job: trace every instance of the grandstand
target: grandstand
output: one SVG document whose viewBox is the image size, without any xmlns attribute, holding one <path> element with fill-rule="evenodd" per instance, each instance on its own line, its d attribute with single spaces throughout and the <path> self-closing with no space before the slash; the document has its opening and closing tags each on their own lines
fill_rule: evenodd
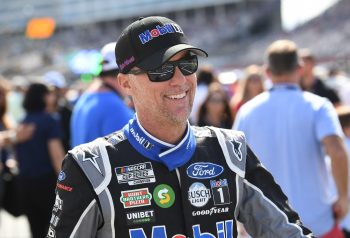
<svg viewBox="0 0 350 238">
<path fill-rule="evenodd" d="M 184 0 L 152 0 L 104 1 L 102 5 L 98 0 L 72 0 L 58 1 L 17 0 L 4 2 L 1 7 L 0 12 L 0 73 L 10 77 L 16 74 L 40 74 L 49 68 L 56 68 L 68 73 L 67 58 L 72 54 L 84 49 L 98 49 L 107 42 L 116 40 L 122 28 L 140 16 L 155 15 L 162 15 L 170 17 L 179 23 L 193 43 L 207 49 L 211 56 L 208 60 L 215 65 L 222 65 L 219 54 L 233 51 L 232 43 L 263 32 L 267 32 L 281 29 L 280 5 L 279 0 L 258 1 L 254 0 L 194 0 L 190 1 Z M 49 40 L 30 40 L 25 38 L 24 33 L 27 21 L 34 17 L 43 17 L 49 16 L 54 18 L 57 25 L 55 33 Z"/>
<path fill-rule="evenodd" d="M 310 47 L 324 64 L 334 64 L 343 69 L 350 71 L 350 47 L 347 43 L 350 36 L 350 1 L 346 0 L 340 1 L 322 15 L 300 27 L 287 33 L 281 30 L 280 0 L 190 0 L 152 0 L 104 1 L 102 5 L 98 0 L 55 0 L 51 1 L 23 0 L 15 1 L 5 1 L 0 8 L 0 74 L 11 77 L 18 74 L 31 74 L 38 75 L 47 70 L 53 68 L 61 70 L 67 74 L 71 71 L 68 66 L 67 60 L 74 54 L 82 50 L 97 50 L 104 44 L 110 41 L 116 40 L 121 30 L 128 24 L 140 16 L 155 15 L 162 15 L 170 17 L 179 23 L 193 43 L 202 47 L 209 52 L 210 57 L 204 61 L 214 65 L 217 69 L 240 68 L 252 63 L 263 63 L 263 56 L 265 48 L 274 40 L 284 38 L 292 39 L 301 47 Z M 41 17 L 50 16 L 54 18 L 57 24 L 55 33 L 49 40 L 30 40 L 25 38 L 24 33 L 27 21 L 33 17 Z"/>
</svg>

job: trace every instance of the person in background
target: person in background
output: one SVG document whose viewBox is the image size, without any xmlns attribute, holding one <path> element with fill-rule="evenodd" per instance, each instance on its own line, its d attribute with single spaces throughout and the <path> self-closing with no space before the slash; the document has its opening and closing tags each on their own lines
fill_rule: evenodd
<svg viewBox="0 0 350 238">
<path fill-rule="evenodd" d="M 344 139 L 348 155 L 350 155 L 350 106 L 341 106 L 337 108 L 337 112 L 343 132 L 344 132 Z M 347 214 L 347 215 L 341 223 L 341 227 L 343 228 L 343 233 L 344 231 L 345 238 L 350 238 L 350 213 Z M 350 198 L 350 192 L 349 193 L 349 200 Z M 350 191 L 350 187 L 349 190 Z"/>
<path fill-rule="evenodd" d="M 234 116 L 236 115 L 240 107 L 245 103 L 256 96 L 264 91 L 264 80 L 262 70 L 260 66 L 256 65 L 251 65 L 246 68 L 245 69 L 243 78 L 239 80 L 238 85 L 238 87 L 232 98 L 230 102 L 230 106 L 232 110 Z"/>
<path fill-rule="evenodd" d="M 302 64 L 299 59 L 297 46 L 294 42 L 287 40 L 280 40 L 272 43 L 266 51 L 267 59 L 267 75 L 271 80 L 273 84 L 271 89 L 257 96 L 242 106 L 237 115 L 233 128 L 244 132 L 249 143 L 266 168 L 270 171 L 289 199 L 290 205 L 298 211 L 303 222 L 312 229 L 315 235 L 322 238 L 342 238 L 342 233 L 338 225 L 348 210 L 348 164 L 346 150 L 342 138 L 343 134 L 334 107 L 327 99 L 308 92 L 303 92 L 299 86 L 300 75 L 302 70 Z M 333 175 L 336 186 L 337 196 L 333 195 L 334 188 L 331 182 L 331 178 L 327 170 L 325 155 L 330 156 Z"/>
<path fill-rule="evenodd" d="M 60 123 L 63 131 L 62 142 L 66 154 L 70 148 L 70 139 L 71 135 L 70 128 L 70 122 L 73 108 L 71 104 L 66 97 L 67 88 L 67 84 L 66 79 L 62 73 L 55 71 L 50 71 L 45 73 L 43 77 L 45 84 L 53 88 L 50 88 L 51 99 L 47 106 L 47 112 L 53 115 L 53 117 L 57 119 Z"/>
<path fill-rule="evenodd" d="M 311 231 L 304 227 L 297 214 L 288 204 L 288 200 L 269 172 L 264 168 L 246 143 L 243 133 L 214 127 L 192 127 L 188 120 L 191 110 L 197 84 L 196 72 L 198 68 L 198 56 L 208 56 L 205 51 L 197 47 L 190 45 L 182 29 L 176 22 L 162 16 L 151 16 L 137 20 L 124 29 L 116 44 L 116 60 L 120 69 L 117 82 L 133 100 L 136 111 L 135 116 L 120 130 L 86 144 L 75 147 L 67 154 L 62 165 L 62 174 L 67 175 L 60 180 L 63 185 L 73 188 L 70 192 L 60 189 L 56 190 L 56 202 L 52 213 L 54 218 L 50 225 L 47 237 L 145 238 L 188 237 L 238 237 L 235 221 L 240 220 L 254 237 L 287 237 L 291 238 L 314 237 Z"/>
<path fill-rule="evenodd" d="M 71 122 L 71 141 L 72 147 L 76 146 L 80 144 L 89 142 L 97 138 L 108 134 L 114 131 L 122 128 L 124 124 L 128 122 L 133 116 L 133 111 L 123 102 L 124 94 L 117 84 L 116 79 L 119 72 L 117 64 L 115 62 L 114 54 L 115 42 L 106 44 L 101 50 L 101 53 L 103 58 L 102 65 L 102 70 L 98 78 L 96 78 L 90 86 L 79 99 L 74 107 Z"/>
<path fill-rule="evenodd" d="M 29 140 L 16 144 L 16 154 L 19 165 L 19 184 L 21 195 L 24 214 L 27 216 L 33 238 L 40 238 L 44 237 L 48 229 L 48 225 L 50 221 L 50 212 L 55 200 L 55 188 L 57 176 L 59 172 L 64 155 L 63 147 L 61 143 L 62 131 L 59 122 L 52 117 L 52 115 L 46 112 L 47 103 L 50 99 L 49 89 L 46 85 L 39 83 L 32 83 L 29 87 L 24 99 L 23 106 L 27 113 L 22 123 L 33 123 L 35 126 L 35 130 L 32 136 Z"/>
<path fill-rule="evenodd" d="M 211 66 L 207 65 L 205 66 L 204 66 L 199 70 L 197 74 L 198 76 L 198 84 L 195 97 L 194 99 L 192 112 L 191 112 L 190 116 L 190 120 L 193 124 L 197 124 L 198 122 L 198 115 L 199 109 L 202 104 L 207 96 L 208 92 L 209 85 L 214 82 L 216 81 L 215 75 Z"/>
<path fill-rule="evenodd" d="M 199 109 L 198 122 L 198 126 L 212 126 L 224 128 L 228 129 L 232 127 L 233 120 L 231 111 L 227 95 L 223 88 L 221 84 L 217 82 L 213 82 L 213 83 L 209 85 L 208 94 L 206 98 L 203 103 Z"/>
<path fill-rule="evenodd" d="M 332 102 L 334 106 L 339 106 L 340 104 L 340 99 L 336 91 L 327 86 L 319 77 L 315 76 L 314 72 L 314 68 L 316 64 L 316 60 L 310 49 L 305 48 L 300 50 L 299 54 L 303 62 L 303 75 L 302 73 L 300 84 L 302 89 L 313 93 L 322 97 L 326 97 L 327 98 Z"/>
</svg>

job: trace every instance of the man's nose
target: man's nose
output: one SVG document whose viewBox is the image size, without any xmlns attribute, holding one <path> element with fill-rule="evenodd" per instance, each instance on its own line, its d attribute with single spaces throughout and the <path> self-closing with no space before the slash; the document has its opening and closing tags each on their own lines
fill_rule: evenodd
<svg viewBox="0 0 350 238">
<path fill-rule="evenodd" d="M 182 84 L 186 82 L 186 76 L 182 74 L 182 73 L 178 67 L 176 65 L 174 75 L 170 80 L 171 85 Z"/>
</svg>

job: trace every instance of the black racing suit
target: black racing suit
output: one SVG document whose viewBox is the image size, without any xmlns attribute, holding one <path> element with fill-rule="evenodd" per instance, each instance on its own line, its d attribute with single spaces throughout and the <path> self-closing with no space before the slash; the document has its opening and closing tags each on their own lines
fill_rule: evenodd
<svg viewBox="0 0 350 238">
<path fill-rule="evenodd" d="M 196 148 L 194 154 L 186 164 L 172 171 L 168 170 L 163 164 L 149 160 L 134 149 L 121 130 L 103 138 L 99 138 L 93 142 L 76 147 L 65 158 L 56 188 L 56 200 L 47 237 L 60 237 L 137 238 L 226 238 L 237 237 L 236 221 L 242 222 L 249 233 L 254 237 L 313 237 L 312 233 L 302 225 L 298 215 L 289 205 L 286 197 L 271 175 L 262 165 L 247 145 L 243 134 L 235 131 L 204 127 L 192 127 L 196 140 Z"/>
</svg>

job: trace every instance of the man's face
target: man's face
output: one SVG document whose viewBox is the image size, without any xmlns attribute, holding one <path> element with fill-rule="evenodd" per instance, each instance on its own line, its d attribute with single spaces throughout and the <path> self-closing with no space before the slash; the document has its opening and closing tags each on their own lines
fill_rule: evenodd
<svg viewBox="0 0 350 238">
<path fill-rule="evenodd" d="M 196 75 L 194 74 L 184 76 L 177 66 L 174 75 L 170 80 L 162 82 L 151 82 L 146 73 L 138 75 L 133 75 L 131 74 L 127 75 L 129 83 L 128 93 L 132 96 L 135 107 L 139 118 L 150 120 L 161 123 L 182 124 L 187 121 L 192 108 L 197 82 Z M 168 61 L 176 61 L 184 57 L 187 52 L 179 52 Z"/>
</svg>

